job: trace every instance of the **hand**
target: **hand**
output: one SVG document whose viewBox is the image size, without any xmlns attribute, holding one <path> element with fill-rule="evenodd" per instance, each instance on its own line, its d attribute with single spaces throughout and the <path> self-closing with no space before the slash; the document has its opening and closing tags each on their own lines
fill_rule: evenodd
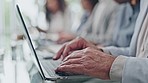
<svg viewBox="0 0 148 83">
<path fill-rule="evenodd" d="M 81 37 L 77 37 L 77 38 L 70 42 L 65 44 L 58 52 L 54 58 L 52 59 L 56 60 L 60 58 L 64 59 L 64 58 L 70 54 L 70 53 L 74 51 L 83 49 L 87 47 L 92 47 L 97 49 L 98 48 L 94 45 L 88 42 L 82 38 Z"/>
<path fill-rule="evenodd" d="M 73 40 L 75 37 L 74 35 L 67 33 L 63 32 L 59 32 L 59 40 L 58 38 L 57 43 L 62 44 L 69 41 Z"/>
<path fill-rule="evenodd" d="M 109 74 L 111 66 L 116 57 L 114 57 L 110 55 L 104 53 L 93 48 L 88 47 L 88 48 L 82 50 L 76 51 L 75 51 L 65 58 L 63 62 L 56 70 L 56 72 L 68 72 L 78 74 L 82 74 L 90 76 L 95 77 L 106 80 L 110 79 Z"/>
</svg>

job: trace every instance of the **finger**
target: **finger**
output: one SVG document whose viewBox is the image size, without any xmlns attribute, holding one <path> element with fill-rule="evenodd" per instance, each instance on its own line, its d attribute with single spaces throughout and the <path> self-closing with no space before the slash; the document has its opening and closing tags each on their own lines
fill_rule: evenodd
<svg viewBox="0 0 148 83">
<path fill-rule="evenodd" d="M 66 46 L 66 43 L 57 53 L 53 58 L 55 60 L 59 59 L 61 57 Z"/>
<path fill-rule="evenodd" d="M 72 54 L 73 52 L 74 51 L 70 51 L 69 53 L 68 51 L 68 55 Z"/>
<path fill-rule="evenodd" d="M 68 57 L 68 55 L 72 49 L 71 50 L 71 45 L 67 45 L 69 46 L 66 46 L 64 50 L 62 56 L 63 54 L 62 60 L 64 60 L 67 55 Z"/>
<path fill-rule="evenodd" d="M 79 39 L 76 39 L 71 42 L 69 42 L 68 46 L 67 44 L 64 50 L 62 56 L 63 54 L 63 58 L 62 61 L 65 57 L 69 56 L 67 55 L 73 51 L 81 49 L 83 46 L 82 45 L 78 45 L 80 44 L 78 40 Z"/>
<path fill-rule="evenodd" d="M 60 50 L 57 55 L 58 58 L 61 57 L 62 54 L 62 61 L 67 55 L 68 57 L 68 53 L 72 51 L 78 50 L 83 48 L 83 46 L 84 42 L 82 41 L 85 41 L 79 38 L 77 38 L 67 44 L 65 46 L 62 50 L 61 48 L 61 52 Z"/>
<path fill-rule="evenodd" d="M 79 51 L 75 51 L 70 54 L 68 54 L 70 55 L 66 57 L 63 61 L 66 61 L 70 59 L 81 58 L 83 55 L 83 51 L 82 53 L 79 49 Z"/>
<path fill-rule="evenodd" d="M 62 60 L 66 59 L 64 58 L 66 57 L 74 51 L 80 49 L 80 46 L 79 48 L 78 43 L 72 43 L 68 45 L 67 45 L 64 50 L 62 56 L 63 54 L 63 59 Z"/>
<path fill-rule="evenodd" d="M 70 59 L 62 63 L 61 66 L 64 65 L 77 64 L 81 64 L 81 59 L 79 58 L 75 59 Z"/>
<path fill-rule="evenodd" d="M 54 71 L 58 72 L 68 72 L 78 74 L 83 74 L 83 66 L 79 64 L 73 64 L 69 65 L 63 65 L 59 67 Z"/>
</svg>

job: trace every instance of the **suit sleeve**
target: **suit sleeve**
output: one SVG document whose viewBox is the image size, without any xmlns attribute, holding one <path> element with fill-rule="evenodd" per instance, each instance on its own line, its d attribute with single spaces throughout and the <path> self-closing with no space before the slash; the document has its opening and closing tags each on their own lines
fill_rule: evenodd
<svg viewBox="0 0 148 83">
<path fill-rule="evenodd" d="M 102 49 L 104 52 L 112 55 L 115 56 L 123 55 L 130 56 L 129 53 L 129 51 L 130 47 L 117 47 L 113 46 L 110 46 L 106 47 L 102 48 Z"/>
<path fill-rule="evenodd" d="M 147 69 L 148 65 L 148 59 L 146 58 L 140 58 L 132 57 L 118 56 L 115 61 L 114 61 L 110 71 L 110 76 L 111 80 L 119 80 L 123 82 L 121 83 L 147 83 L 148 81 L 148 67 Z"/>
<path fill-rule="evenodd" d="M 148 58 L 138 58 L 134 57 L 136 58 L 129 58 L 125 64 L 125 66 L 123 70 L 123 72 L 122 83 L 147 83 L 148 81 Z"/>
</svg>

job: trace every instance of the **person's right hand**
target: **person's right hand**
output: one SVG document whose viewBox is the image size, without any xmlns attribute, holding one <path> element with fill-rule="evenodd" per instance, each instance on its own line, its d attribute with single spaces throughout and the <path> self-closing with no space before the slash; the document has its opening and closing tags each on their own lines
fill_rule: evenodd
<svg viewBox="0 0 148 83">
<path fill-rule="evenodd" d="M 100 51 L 95 49 L 91 47 L 87 47 L 87 48 L 80 50 L 72 52 L 69 56 L 67 56 L 55 71 L 56 72 L 65 72 L 75 74 L 85 75 L 89 76 L 94 77 L 105 80 L 109 80 L 110 78 L 109 73 L 110 75 L 110 70 L 113 63 L 116 58 L 116 57 L 113 56 Z"/>
<path fill-rule="evenodd" d="M 77 37 L 77 38 L 68 43 L 65 44 L 58 52 L 54 57 L 54 58 L 52 59 L 57 60 L 61 58 L 62 58 L 62 60 L 67 56 L 74 51 L 79 50 L 86 49 L 84 48 L 91 47 L 97 49 L 97 47 L 91 43 L 86 41 L 86 40 L 80 37 Z"/>
</svg>

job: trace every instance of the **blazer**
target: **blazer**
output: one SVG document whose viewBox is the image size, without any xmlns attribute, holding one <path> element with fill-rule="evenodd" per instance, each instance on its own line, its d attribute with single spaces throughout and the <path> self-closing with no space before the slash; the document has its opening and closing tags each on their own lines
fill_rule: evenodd
<svg viewBox="0 0 148 83">
<path fill-rule="evenodd" d="M 139 7 L 137 8 L 135 8 L 139 5 L 137 5 L 132 8 L 130 4 L 129 3 L 125 3 L 120 5 L 116 2 L 113 0 L 101 0 L 98 5 L 94 8 L 94 10 L 86 23 L 82 26 L 80 31 L 78 32 L 81 37 L 85 37 L 84 38 L 97 44 L 100 44 L 104 46 L 108 46 L 112 45 L 121 47 L 122 46 L 126 47 L 130 45 L 130 42 L 134 31 L 136 20 L 138 16 L 139 11 Z M 109 10 L 106 10 L 107 9 Z"/>
<path fill-rule="evenodd" d="M 139 18 L 138 16 L 137 21 L 135 27 L 134 33 L 129 47 L 119 47 L 111 46 L 103 48 L 101 49 L 105 52 L 111 54 L 115 56 L 122 55 L 131 56 L 135 56 L 136 55 L 137 43 L 139 33 L 143 22 L 143 20 L 145 17 L 144 16 L 147 12 L 147 8 L 146 10 L 147 6 L 147 2 L 146 4 L 147 0 L 143 5 L 142 5 L 141 5 L 140 10 L 141 10 L 139 14 Z M 145 8 L 145 10 L 143 9 L 141 8 Z M 141 2 L 141 4 L 143 3 L 142 2 L 143 0 Z"/>
<path fill-rule="evenodd" d="M 79 36 L 80 36 L 86 39 L 95 43 L 101 43 L 105 41 L 110 40 L 112 38 L 113 30 L 114 27 L 110 27 L 110 28 L 108 27 L 114 25 L 114 22 L 116 21 L 112 21 L 116 19 L 116 16 L 115 16 L 119 9 L 120 5 L 113 0 L 100 0 L 99 4 L 97 5 L 96 6 L 93 11 L 91 15 L 88 20 L 83 27 L 84 27 L 82 31 L 80 32 Z"/>
<path fill-rule="evenodd" d="M 121 9 L 118 14 L 120 14 L 116 16 L 118 16 L 114 27 L 115 27 L 115 28 L 112 41 L 108 41 L 109 44 L 107 45 L 111 45 L 119 47 L 127 47 L 129 46 L 134 32 L 136 21 L 140 11 L 140 3 L 138 3 L 134 6 L 132 8 L 130 3 L 128 3 L 124 4 L 121 8 Z"/>
<path fill-rule="evenodd" d="M 147 59 L 148 55 L 148 13 L 145 18 L 144 23 L 142 26 L 143 30 L 142 28 L 141 30 L 138 37 L 137 46 L 136 57 L 128 58 L 125 62 L 124 61 L 125 65 L 123 68 L 123 72 L 122 83 L 147 83 L 148 81 L 148 67 L 147 69 L 148 65 L 148 57 Z"/>
<path fill-rule="evenodd" d="M 147 83 L 148 81 L 148 63 L 148 31 L 148 1 L 146 0 L 141 0 L 141 2 L 140 13 L 136 23 L 136 26 L 133 38 L 129 48 L 122 48 L 122 52 L 124 55 L 118 56 L 113 63 L 111 68 L 110 71 L 110 78 L 113 80 L 119 80 L 123 82 L 121 83 Z M 109 53 L 113 53 L 110 49 L 110 51 L 104 50 Z M 120 52 L 117 53 L 114 51 L 114 54 L 118 54 Z M 129 56 L 131 57 L 126 57 Z"/>
</svg>

